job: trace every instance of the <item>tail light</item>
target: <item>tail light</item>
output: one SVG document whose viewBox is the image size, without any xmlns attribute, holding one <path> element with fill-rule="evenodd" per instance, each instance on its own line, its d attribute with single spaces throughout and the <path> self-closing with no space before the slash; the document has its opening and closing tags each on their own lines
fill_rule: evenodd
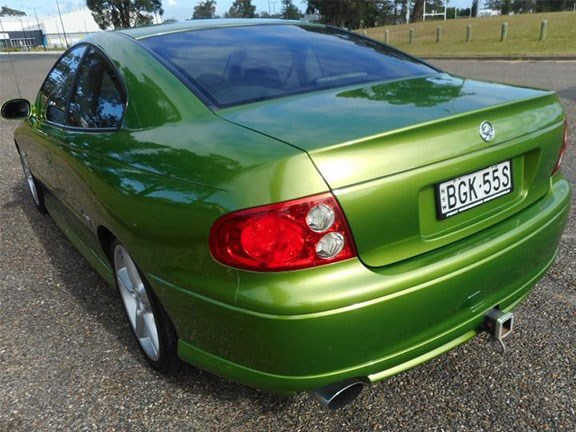
<svg viewBox="0 0 576 432">
<path fill-rule="evenodd" d="M 563 143 L 560 151 L 556 165 L 552 173 L 552 175 L 556 174 L 560 169 L 563 157 L 567 149 L 568 143 L 568 125 L 567 120 L 565 120 L 564 125 Z"/>
<path fill-rule="evenodd" d="M 234 212 L 223 216 L 213 224 L 210 235 L 210 249 L 213 256 L 217 261 L 233 267 L 257 271 L 278 271 L 303 269 L 340 261 L 356 256 L 351 233 L 344 216 L 337 202 L 330 192 L 320 195 Z"/>
</svg>

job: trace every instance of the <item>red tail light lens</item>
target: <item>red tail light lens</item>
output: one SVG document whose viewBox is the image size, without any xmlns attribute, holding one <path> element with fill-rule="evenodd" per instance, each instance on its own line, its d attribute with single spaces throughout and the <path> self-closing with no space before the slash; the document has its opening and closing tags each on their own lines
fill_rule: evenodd
<svg viewBox="0 0 576 432">
<path fill-rule="evenodd" d="M 568 125 L 567 120 L 565 120 L 564 125 L 564 129 L 563 142 L 559 155 L 556 165 L 551 175 L 553 175 L 557 173 L 560 169 L 562 162 L 563 157 L 567 149 L 568 143 Z"/>
<path fill-rule="evenodd" d="M 340 261 L 356 256 L 351 233 L 339 205 L 330 192 L 320 195 L 234 212 L 222 217 L 214 223 L 210 235 L 210 249 L 213 256 L 217 261 L 233 267 L 257 271 L 278 271 L 302 269 Z"/>
</svg>

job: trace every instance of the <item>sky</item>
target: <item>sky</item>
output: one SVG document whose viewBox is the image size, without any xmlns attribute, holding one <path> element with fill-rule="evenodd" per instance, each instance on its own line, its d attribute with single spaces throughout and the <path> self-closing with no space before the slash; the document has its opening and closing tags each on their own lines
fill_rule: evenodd
<svg viewBox="0 0 576 432">
<path fill-rule="evenodd" d="M 32 16 L 34 15 L 34 7 L 38 16 L 51 15 L 55 15 L 58 13 L 57 4 L 57 0 L 0 0 L 0 6 L 7 6 L 11 8 L 21 10 Z M 196 0 L 162 0 L 165 19 L 172 18 L 182 21 L 192 16 L 194 6 L 199 2 Z M 257 12 L 264 11 L 272 13 L 280 12 L 281 8 L 281 0 L 251 0 L 256 7 Z M 84 7 L 86 0 L 58 0 L 61 12 L 65 13 L 75 9 Z M 230 7 L 234 0 L 217 0 L 217 14 L 222 16 Z M 465 8 L 471 6 L 472 0 L 449 0 L 448 7 L 456 7 Z M 306 8 L 306 2 L 302 0 L 293 0 L 293 2 L 303 13 Z"/>
</svg>

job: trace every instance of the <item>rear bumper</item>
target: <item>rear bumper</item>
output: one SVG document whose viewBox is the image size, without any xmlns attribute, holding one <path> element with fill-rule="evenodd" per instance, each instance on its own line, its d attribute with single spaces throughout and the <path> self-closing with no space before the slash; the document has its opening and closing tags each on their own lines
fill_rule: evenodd
<svg viewBox="0 0 576 432">
<path fill-rule="evenodd" d="M 168 304 L 180 305 L 168 310 L 177 325 L 180 338 L 179 355 L 183 360 L 215 373 L 252 386 L 283 392 L 313 389 L 351 377 L 377 381 L 422 363 L 468 340 L 476 334 L 486 312 L 496 306 L 508 311 L 514 308 L 553 263 L 569 210 L 571 193 L 568 181 L 556 176 L 546 197 L 516 216 L 457 244 L 406 262 L 380 269 L 368 269 L 355 259 L 334 265 L 320 279 L 304 272 L 291 272 L 291 283 L 253 284 L 255 274 L 238 293 L 236 306 L 215 302 L 151 277 L 151 283 L 172 297 Z M 300 285 L 306 285 L 308 293 L 333 292 L 334 296 L 298 296 Z"/>
</svg>

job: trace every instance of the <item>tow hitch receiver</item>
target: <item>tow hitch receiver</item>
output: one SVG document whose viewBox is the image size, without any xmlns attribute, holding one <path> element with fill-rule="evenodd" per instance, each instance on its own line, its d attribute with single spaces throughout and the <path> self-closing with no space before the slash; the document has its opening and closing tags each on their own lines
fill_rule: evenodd
<svg viewBox="0 0 576 432">
<path fill-rule="evenodd" d="M 514 316 L 512 312 L 504 313 L 498 309 L 494 308 L 486 314 L 482 327 L 486 331 L 495 339 L 500 343 L 504 351 L 507 350 L 502 340 L 511 333 L 513 329 Z"/>
</svg>

